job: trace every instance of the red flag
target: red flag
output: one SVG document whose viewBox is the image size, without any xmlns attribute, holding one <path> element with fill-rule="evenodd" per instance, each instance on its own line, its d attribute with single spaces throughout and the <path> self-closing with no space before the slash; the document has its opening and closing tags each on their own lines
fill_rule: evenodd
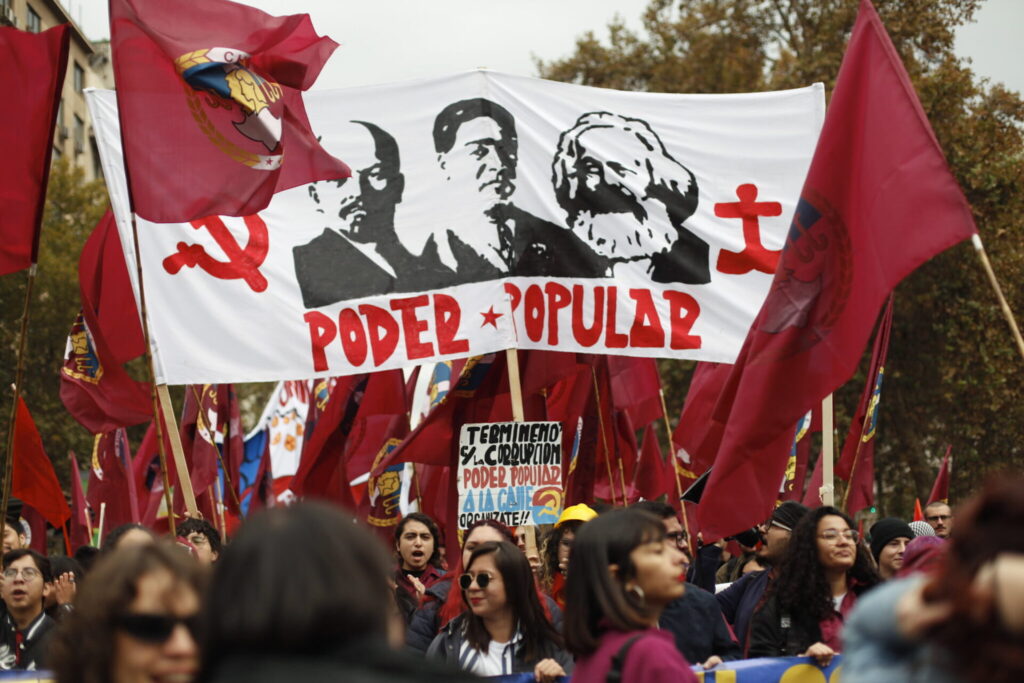
<svg viewBox="0 0 1024 683">
<path fill-rule="evenodd" d="M 581 363 L 574 363 L 575 373 L 553 385 L 546 398 L 546 411 L 548 419 L 561 422 L 563 426 L 563 477 L 565 493 L 565 507 L 579 503 L 591 503 L 594 499 L 594 484 L 596 476 L 596 463 L 600 437 L 593 389 L 594 383 L 591 367 Z"/>
<path fill-rule="evenodd" d="M 822 505 L 820 490 L 823 484 L 823 456 L 819 455 L 814 467 L 811 478 L 803 497 L 802 503 L 806 506 L 812 508 Z"/>
<path fill-rule="evenodd" d="M 790 500 L 799 501 L 803 499 L 807 467 L 809 459 L 813 418 L 813 413 L 808 413 L 797 425 L 787 464 L 784 481 L 777 500 L 781 502 Z"/>
<path fill-rule="evenodd" d="M 72 550 L 77 550 L 80 546 L 91 545 L 92 539 L 89 531 L 91 527 L 90 511 L 87 504 L 82 485 L 81 474 L 77 459 L 73 452 L 68 452 L 71 463 L 71 486 L 72 490 L 71 501 L 72 515 L 70 519 L 70 539 Z"/>
<path fill-rule="evenodd" d="M 364 374 L 338 378 L 332 389 L 322 411 L 317 410 L 316 420 L 311 431 L 306 432 L 298 469 L 291 481 L 290 488 L 297 495 L 307 497 L 317 497 L 335 501 L 352 509 L 356 508 L 344 467 L 344 452 L 369 376 Z M 314 404 L 310 405 L 310 413 L 314 414 Z"/>
<path fill-rule="evenodd" d="M 635 486 L 640 496 L 648 500 L 654 500 L 665 494 L 669 494 L 670 498 L 674 488 L 674 477 L 671 462 L 666 465 L 655 431 L 649 423 L 644 429 L 639 462 L 635 474 Z"/>
<path fill-rule="evenodd" d="M 13 445 L 13 468 L 11 490 L 11 496 L 21 500 L 27 505 L 31 505 L 48 522 L 56 528 L 61 528 L 71 513 L 51 463 L 44 450 L 41 438 L 23 399 L 19 396 L 14 426 Z"/>
<path fill-rule="evenodd" d="M 99 511 L 105 502 L 105 509 L 103 534 L 120 525 L 141 522 L 141 516 L 136 492 L 127 436 L 124 428 L 95 436 L 88 484 L 87 501 L 93 510 Z"/>
<path fill-rule="evenodd" d="M 729 364 L 701 362 L 694 369 L 686 398 L 672 439 L 677 468 L 682 476 L 690 480 L 695 480 L 713 464 L 718 440 L 724 426 L 713 421 L 714 407 L 733 368 Z"/>
<path fill-rule="evenodd" d="M 925 521 L 923 513 L 921 504 L 919 498 L 915 498 L 915 504 L 913 516 L 913 521 Z"/>
<path fill-rule="evenodd" d="M 0 122 L 4 130 L 4 163 L 0 165 L 0 276 L 27 268 L 37 261 L 39 236 L 48 179 L 53 138 L 67 62 L 70 36 L 69 25 L 63 24 L 41 33 L 30 33 L 6 27 L 0 29 L 0 89 L 5 95 L 5 104 Z"/>
<path fill-rule="evenodd" d="M 268 206 L 273 193 L 314 181 L 350 177 L 349 167 L 322 150 L 309 125 L 300 93 L 311 86 L 338 44 L 316 34 L 308 14 L 274 17 L 254 8 L 222 0 L 110 0 L 111 41 L 125 159 L 134 209 L 140 216 L 155 222 L 183 222 L 214 215 L 248 216 Z"/>
<path fill-rule="evenodd" d="M 698 512 L 706 541 L 727 536 L 768 517 L 784 472 L 793 426 L 797 420 L 853 374 L 884 299 L 901 279 L 934 255 L 976 233 L 970 210 L 948 167 L 901 62 L 870 2 L 863 1 L 840 71 L 821 134 L 770 291 L 746 339 L 715 416 L 726 425 L 717 460 Z"/>
<path fill-rule="evenodd" d="M 941 502 L 948 505 L 949 497 L 949 489 L 951 470 L 951 453 L 952 445 L 948 445 L 942 464 L 936 478 L 931 492 L 927 501 L 927 505 L 936 502 Z"/>
<path fill-rule="evenodd" d="M 233 487 L 238 481 L 238 466 L 244 456 L 244 447 L 238 406 L 232 384 L 186 385 L 180 430 L 185 459 L 190 475 L 193 489 L 198 505 L 207 508 L 212 515 L 214 506 L 210 502 L 206 491 L 218 480 L 219 458 L 229 471 Z M 184 504 L 181 489 L 176 487 L 174 499 L 175 512 L 181 510 Z M 172 480 L 172 485 L 178 481 L 176 475 Z"/>
<path fill-rule="evenodd" d="M 870 366 L 864 391 L 844 446 L 842 456 L 836 467 L 836 475 L 848 480 L 849 485 L 845 509 L 851 514 L 874 504 L 874 462 L 875 440 L 882 386 L 892 320 L 892 297 L 890 297 L 876 336 Z"/>
<path fill-rule="evenodd" d="M 640 358 L 617 356 L 604 356 L 607 362 L 612 402 L 616 409 L 627 411 L 632 424 L 639 428 L 663 417 L 663 413 L 660 395 L 661 386 L 655 358 Z"/>
</svg>

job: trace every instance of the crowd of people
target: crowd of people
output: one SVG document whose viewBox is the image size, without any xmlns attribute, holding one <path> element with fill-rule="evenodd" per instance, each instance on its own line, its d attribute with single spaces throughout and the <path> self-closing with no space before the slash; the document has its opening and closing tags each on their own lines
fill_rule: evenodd
<svg viewBox="0 0 1024 683">
<path fill-rule="evenodd" d="M 744 658 L 803 655 L 825 668 L 842 652 L 844 681 L 1014 681 L 1024 674 L 1024 478 L 994 478 L 955 514 L 944 502 L 927 506 L 923 524 L 885 517 L 861 537 L 853 520 L 838 508 L 782 502 L 765 522 L 735 540 L 740 550 L 730 559 L 724 542 L 704 544 L 689 535 L 674 507 L 645 500 L 625 508 L 580 504 L 568 507 L 534 547 L 533 530 L 513 530 L 491 518 L 457 534 L 462 551 L 442 552 L 442 532 L 429 516 L 411 512 L 397 525 L 391 549 L 340 509 L 312 501 L 265 510 L 250 517 L 227 544 L 205 519 L 185 519 L 173 539 L 161 538 L 145 527 L 129 525 L 110 531 L 99 550 L 84 546 L 72 557 L 46 557 L 28 548 L 17 517 L 6 519 L 3 538 L 1 669 L 50 669 L 59 683 L 319 680 L 446 681 L 525 673 L 544 683 L 568 676 L 581 683 L 697 680 L 693 671 Z"/>
</svg>

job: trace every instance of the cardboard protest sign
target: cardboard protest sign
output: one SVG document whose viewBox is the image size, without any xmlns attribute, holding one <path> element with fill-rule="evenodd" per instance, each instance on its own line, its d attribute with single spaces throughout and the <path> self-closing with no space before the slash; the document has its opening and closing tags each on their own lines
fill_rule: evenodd
<svg viewBox="0 0 1024 683">
<path fill-rule="evenodd" d="M 325 148 L 354 169 L 350 180 L 317 182 L 277 194 L 267 209 L 246 218 L 210 217 L 180 225 L 139 222 L 141 256 L 160 378 L 170 384 L 254 381 L 336 376 L 489 353 L 510 347 L 733 362 L 767 291 L 820 130 L 824 111 L 822 85 L 781 92 L 717 95 L 686 95 L 622 92 L 478 71 L 433 80 L 304 94 L 311 125 Z M 127 257 L 134 266 L 128 197 L 122 164 L 115 92 L 88 93 L 104 170 Z M 188 174 L 189 168 L 167 168 L 167 174 Z"/>
<path fill-rule="evenodd" d="M 494 518 L 511 527 L 555 523 L 561 513 L 563 497 L 562 478 L 562 425 L 557 422 L 464 423 L 460 433 L 457 479 L 459 529 L 465 529 L 480 519 Z"/>
</svg>

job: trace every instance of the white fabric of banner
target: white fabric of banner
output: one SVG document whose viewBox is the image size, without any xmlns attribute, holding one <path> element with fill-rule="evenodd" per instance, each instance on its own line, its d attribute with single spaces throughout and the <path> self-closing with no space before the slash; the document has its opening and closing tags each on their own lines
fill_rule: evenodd
<svg viewBox="0 0 1024 683">
<path fill-rule="evenodd" d="M 155 225 L 139 219 L 140 247 L 158 374 L 168 384 L 286 380 L 367 372 L 490 352 L 512 347 L 732 362 L 766 294 L 825 115 L 822 85 L 771 93 L 700 95 L 633 93 L 578 86 L 481 70 L 437 79 L 304 94 L 310 122 L 326 149 L 351 165 L 353 178 L 315 183 L 277 194 L 268 208 L 248 218 L 213 217 L 180 225 Z M 113 91 L 87 93 L 111 200 L 136 288 L 129 206 Z M 167 173 L 188 173 L 188 168 L 168 168 Z"/>
</svg>

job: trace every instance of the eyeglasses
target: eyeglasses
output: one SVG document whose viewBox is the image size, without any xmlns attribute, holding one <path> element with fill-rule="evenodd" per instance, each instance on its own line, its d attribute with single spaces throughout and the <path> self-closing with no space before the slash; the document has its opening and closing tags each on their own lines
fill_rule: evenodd
<svg viewBox="0 0 1024 683">
<path fill-rule="evenodd" d="M 666 533 L 666 539 L 672 542 L 677 546 L 681 546 L 686 544 L 687 539 L 685 531 L 678 531 Z"/>
<path fill-rule="evenodd" d="M 33 567 L 26 567 L 24 568 L 8 568 L 3 571 L 3 577 L 7 580 L 15 580 L 20 573 L 22 577 L 25 581 L 31 581 L 37 578 L 41 577 L 41 572 L 37 569 Z"/>
<path fill-rule="evenodd" d="M 827 541 L 831 543 L 837 542 L 841 537 L 853 543 L 857 543 L 859 539 L 859 535 L 857 531 L 849 529 L 841 531 L 834 529 L 829 529 L 819 534 L 819 538 Z"/>
<path fill-rule="evenodd" d="M 931 522 L 944 522 L 948 521 L 952 519 L 952 515 L 937 515 L 933 516 L 926 516 L 926 521 Z"/>
<path fill-rule="evenodd" d="M 187 617 L 175 617 L 170 615 L 138 613 L 129 613 L 121 616 L 117 621 L 118 628 L 136 639 L 153 644 L 163 644 L 169 639 L 176 626 L 180 624 L 185 626 L 195 639 L 198 628 L 198 614 Z"/>
<path fill-rule="evenodd" d="M 475 579 L 476 585 L 481 589 L 486 589 L 492 578 L 490 574 L 481 572 L 474 576 L 468 573 L 462 574 L 459 578 L 459 584 L 463 591 L 468 591 L 473 584 Z"/>
</svg>

